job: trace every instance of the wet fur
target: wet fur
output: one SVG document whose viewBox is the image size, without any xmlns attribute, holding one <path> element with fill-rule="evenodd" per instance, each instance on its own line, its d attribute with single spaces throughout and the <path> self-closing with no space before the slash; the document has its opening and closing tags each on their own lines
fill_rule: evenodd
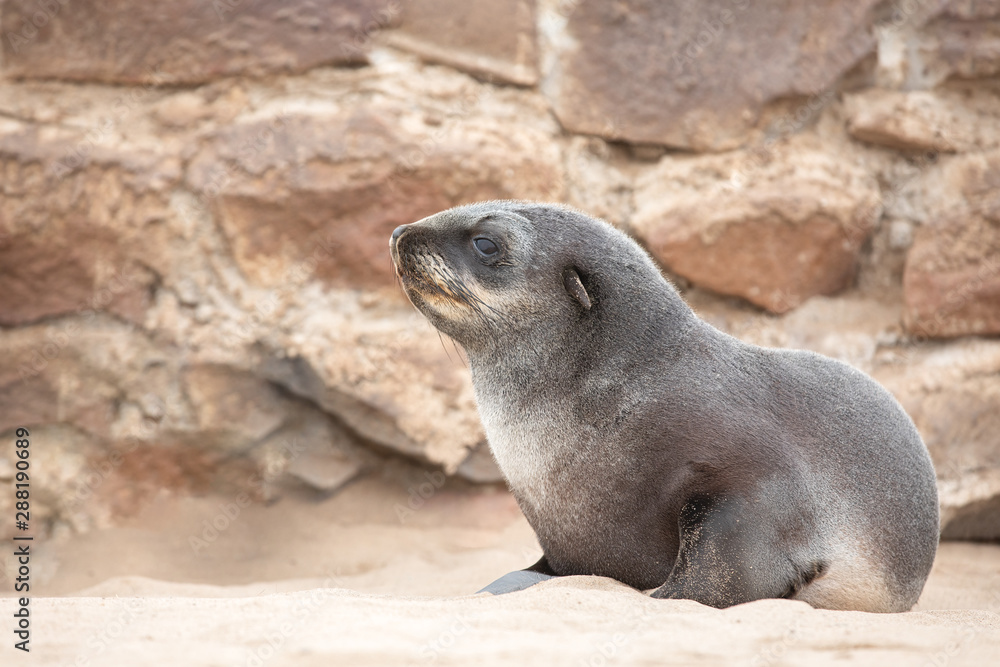
<svg viewBox="0 0 1000 667">
<path fill-rule="evenodd" d="M 467 351 L 481 417 L 495 457 L 546 555 L 530 570 L 553 575 L 592 574 L 609 576 L 659 597 L 693 599 L 719 608 L 770 597 L 791 597 L 824 608 L 886 612 L 907 610 L 917 601 L 933 561 L 938 539 L 938 507 L 933 467 L 919 433 L 896 400 L 870 377 L 843 363 L 810 352 L 762 348 L 731 337 L 696 317 L 636 242 L 607 224 L 564 207 L 517 202 L 487 202 L 445 211 L 408 227 L 391 251 L 406 294 L 436 327 L 456 340 Z M 473 234 L 496 234 L 508 251 L 499 263 L 485 267 L 470 249 Z"/>
</svg>

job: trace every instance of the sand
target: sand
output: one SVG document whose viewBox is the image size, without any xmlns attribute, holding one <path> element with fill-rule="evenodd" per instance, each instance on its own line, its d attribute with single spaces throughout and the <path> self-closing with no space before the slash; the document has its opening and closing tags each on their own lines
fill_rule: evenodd
<svg viewBox="0 0 1000 667">
<path fill-rule="evenodd" d="M 772 664 L 777 665 L 991 665 L 1000 657 L 1000 614 L 984 611 L 928 611 L 889 615 L 814 610 L 803 602 L 761 601 L 721 611 L 687 601 L 657 601 L 607 579 L 576 577 L 544 583 L 521 593 L 497 597 L 420 598 L 366 594 L 334 588 L 237 598 L 189 597 L 181 584 L 170 598 L 46 598 L 34 602 L 36 633 L 32 664 L 142 665 L 147 664 L 224 665 L 393 665 L 398 664 L 491 665 L 665 664 L 692 665 Z"/>
<path fill-rule="evenodd" d="M 653 600 L 614 581 L 591 576 L 553 580 L 519 593 L 497 597 L 469 594 L 509 569 L 523 566 L 537 556 L 537 543 L 510 496 L 501 489 L 446 486 L 401 522 L 397 509 L 411 481 L 404 476 L 364 479 L 331 499 L 292 493 L 273 506 L 250 506 L 204 549 L 196 551 L 189 543 L 225 498 L 163 498 L 112 528 L 59 536 L 40 546 L 32 570 L 38 584 L 32 603 L 31 665 L 151 665 L 845 665 L 1000 665 L 1000 545 L 943 544 L 932 576 L 915 611 L 889 615 L 816 610 L 803 603 L 770 599 L 719 611 L 692 602 Z M 28 656 L 14 650 L 8 630 L 0 665 L 29 664 Z M 15 601 L 0 599 L 3 617 L 10 619 Z"/>
</svg>

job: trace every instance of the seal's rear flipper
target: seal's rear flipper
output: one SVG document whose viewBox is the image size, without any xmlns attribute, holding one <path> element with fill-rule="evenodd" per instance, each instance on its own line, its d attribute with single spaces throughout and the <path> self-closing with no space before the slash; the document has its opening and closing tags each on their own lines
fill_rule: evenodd
<svg viewBox="0 0 1000 667">
<path fill-rule="evenodd" d="M 554 577 L 552 575 L 544 574 L 537 572 L 524 570 L 508 573 L 508 574 L 493 582 L 476 593 L 489 593 L 495 595 L 499 595 L 523 590 L 540 582 Z"/>
<path fill-rule="evenodd" d="M 802 505 L 792 500 L 785 504 L 760 502 L 758 497 L 748 501 L 738 497 L 723 499 L 701 496 L 690 499 L 681 510 L 679 520 L 680 546 L 674 567 L 666 582 L 650 595 L 655 598 L 690 599 L 712 607 L 723 608 L 760 599 L 793 597 L 804 587 L 823 574 L 829 567 L 824 560 L 809 557 L 809 547 L 779 534 L 782 526 L 807 526 L 807 518 L 796 514 Z M 809 531 L 800 527 L 799 531 L 807 535 Z"/>
</svg>

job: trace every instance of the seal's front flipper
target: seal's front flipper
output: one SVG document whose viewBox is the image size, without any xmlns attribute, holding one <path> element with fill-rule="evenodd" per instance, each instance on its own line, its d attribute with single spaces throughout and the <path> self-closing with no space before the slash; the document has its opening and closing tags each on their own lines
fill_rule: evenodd
<svg viewBox="0 0 1000 667">
<path fill-rule="evenodd" d="M 532 571 L 524 570 L 509 573 L 498 579 L 476 593 L 489 593 L 495 595 L 499 595 L 523 590 L 540 582 L 554 577 L 550 575 Z"/>
</svg>

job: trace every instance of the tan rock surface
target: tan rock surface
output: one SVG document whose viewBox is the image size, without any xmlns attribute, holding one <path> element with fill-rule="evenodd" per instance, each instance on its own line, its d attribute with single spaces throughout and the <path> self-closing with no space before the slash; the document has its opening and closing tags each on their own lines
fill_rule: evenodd
<svg viewBox="0 0 1000 667">
<path fill-rule="evenodd" d="M 194 83 L 237 74 L 259 76 L 276 72 L 300 72 L 325 63 L 364 63 L 369 40 L 365 36 L 366 26 L 392 20 L 384 15 L 383 3 L 372 0 L 354 0 L 333 2 L 220 0 L 210 3 L 188 0 L 158 6 L 117 1 L 33 2 L 29 0 L 5 1 L 0 18 L 4 26 L 3 52 L 6 75 L 18 78 L 165 84 Z"/>
<path fill-rule="evenodd" d="M 924 48 L 929 52 L 930 68 L 938 71 L 938 77 L 970 79 L 995 76 L 1000 70 L 1000 12 L 993 2 L 961 4 L 927 26 L 928 43 Z"/>
<path fill-rule="evenodd" d="M 693 158 L 663 158 L 656 170 L 640 178 L 635 196 L 636 212 L 630 223 L 633 232 L 665 267 L 701 286 L 725 294 L 738 295 L 775 313 L 788 312 L 813 295 L 835 293 L 852 284 L 859 251 L 881 214 L 881 201 L 877 185 L 865 171 L 832 159 L 828 154 L 781 144 L 762 153 L 749 152 Z"/>
<path fill-rule="evenodd" d="M 29 123 L 12 122 L 0 130 L 0 168 L 5 172 L 3 195 L 0 199 L 0 325 L 24 325 L 59 314 L 106 311 L 140 324 L 149 305 L 155 276 L 141 258 L 145 253 L 138 250 L 159 230 L 154 226 L 166 216 L 166 191 L 177 177 L 176 162 L 141 149 L 107 147 L 93 144 L 82 131 L 46 133 Z"/>
<path fill-rule="evenodd" d="M 487 3 L 472 3 L 459 0 L 407 0 L 399 3 L 400 13 L 399 27 L 388 34 L 388 42 L 394 46 L 414 53 L 427 61 L 442 63 L 485 78 L 532 86 L 538 80 L 535 26 L 535 0 L 497 0 Z"/>
<path fill-rule="evenodd" d="M 907 328 L 921 338 L 1000 333 L 1000 153 L 994 151 L 952 158 L 927 174 L 924 182 L 928 220 L 918 231 L 908 256 L 903 281 Z"/>
<path fill-rule="evenodd" d="M 1000 333 L 1000 223 L 970 216 L 938 221 L 920 229 L 908 257 L 904 278 L 904 292 L 907 309 L 907 327 L 916 335 L 924 338 Z"/>
<path fill-rule="evenodd" d="M 0 266 L 0 322 L 16 324 L 61 316 L 52 336 L 69 327 L 90 339 L 94 312 L 125 317 L 155 338 L 152 365 L 163 355 L 178 360 L 146 376 L 102 363 L 91 398 L 128 396 L 129 406 L 146 393 L 178 396 L 161 437 L 218 451 L 250 454 L 299 408 L 280 400 L 256 412 L 253 400 L 240 401 L 242 383 L 206 387 L 177 376 L 184 369 L 217 368 L 273 393 L 251 361 L 250 349 L 259 344 L 279 358 L 304 360 L 319 383 L 301 393 L 369 443 L 454 472 L 483 438 L 463 363 L 409 307 L 394 284 L 386 249 L 391 228 L 462 201 L 493 197 L 559 197 L 563 191 L 562 152 L 550 134 L 558 126 L 530 94 L 479 84 L 467 76 L 392 60 L 373 70 L 323 71 L 284 86 L 261 83 L 233 89 L 205 87 L 172 95 L 154 91 L 135 97 L 101 87 L 20 84 L 14 97 L 0 96 L 12 117 L 0 126 L 0 149 L 8 174 L 0 204 L 0 253 L 11 261 Z M 56 384 L 80 384 L 83 367 L 55 360 L 48 374 L 20 378 L 17 363 L 2 390 L 13 398 L 0 414 L 10 426 L 64 418 L 112 444 L 120 416 L 102 408 L 82 411 L 94 424 L 77 425 L 74 409 L 57 413 Z M 61 350 L 42 328 L 23 331 L 17 352 L 39 367 Z M 329 474 L 311 477 L 295 466 L 306 483 L 334 488 L 360 470 L 354 461 L 317 461 Z M 64 125 L 58 132 L 39 131 L 38 106 L 60 115 Z M 431 96 L 417 108 L 408 102 L 419 90 Z M 523 123 L 515 133 L 504 130 L 516 117 Z M 354 112 L 344 112 L 344 98 L 358 102 Z M 43 188 L 50 195 L 41 199 L 30 194 Z"/>
<path fill-rule="evenodd" d="M 319 405 L 369 441 L 444 468 L 451 475 L 484 437 L 476 409 L 470 378 L 459 351 L 441 338 L 412 308 L 392 303 L 347 306 L 349 299 L 341 299 L 337 307 L 299 311 L 285 327 L 290 334 L 276 341 L 280 347 L 262 350 L 257 366 L 258 373 Z"/>
<path fill-rule="evenodd" d="M 875 376 L 893 392 L 914 420 L 929 449 L 936 468 L 942 512 L 941 520 L 942 534 L 945 539 L 1000 540 L 1000 342 L 970 339 L 953 346 L 930 345 L 907 353 L 904 364 L 887 364 L 876 371 Z"/>
<path fill-rule="evenodd" d="M 467 119 L 459 109 L 453 118 L 428 117 L 426 113 L 415 113 L 410 104 L 375 101 L 344 111 L 338 105 L 316 106 L 310 114 L 294 113 L 235 124 L 220 131 L 191 165 L 189 181 L 216 213 L 238 263 L 251 281 L 271 287 L 280 284 L 292 266 L 316 256 L 322 257 L 316 275 L 332 284 L 363 287 L 392 285 L 393 277 L 387 258 L 387 240 L 393 228 L 452 206 L 482 199 L 544 198 L 551 192 L 561 190 L 561 167 L 557 145 L 531 127 L 507 128 L 489 118 Z"/>
<path fill-rule="evenodd" d="M 597 137 L 574 137 L 565 150 L 566 202 L 591 216 L 603 219 L 620 228 L 625 227 L 633 212 L 633 198 L 634 180 L 620 149 Z"/>
<path fill-rule="evenodd" d="M 930 91 L 912 91 L 908 92 L 872 90 L 848 98 L 849 116 L 847 128 L 851 135 L 860 140 L 897 149 L 951 152 L 970 149 L 976 146 L 977 118 L 975 114 Z"/>
<path fill-rule="evenodd" d="M 546 18 L 557 63 L 542 84 L 561 122 L 570 131 L 638 143 L 651 143 L 701 151 L 729 150 L 744 143 L 766 103 L 782 97 L 819 95 L 875 47 L 871 32 L 873 0 L 853 3 L 784 1 L 760 4 L 739 0 L 718 0 L 684 5 L 651 1 L 623 3 L 557 3 Z"/>
<path fill-rule="evenodd" d="M 197 364 L 186 367 L 182 373 L 184 389 L 194 411 L 197 427 L 215 447 L 238 451 L 246 448 L 276 431 L 284 422 L 289 407 L 276 387 L 250 373 L 212 364 Z"/>
</svg>

